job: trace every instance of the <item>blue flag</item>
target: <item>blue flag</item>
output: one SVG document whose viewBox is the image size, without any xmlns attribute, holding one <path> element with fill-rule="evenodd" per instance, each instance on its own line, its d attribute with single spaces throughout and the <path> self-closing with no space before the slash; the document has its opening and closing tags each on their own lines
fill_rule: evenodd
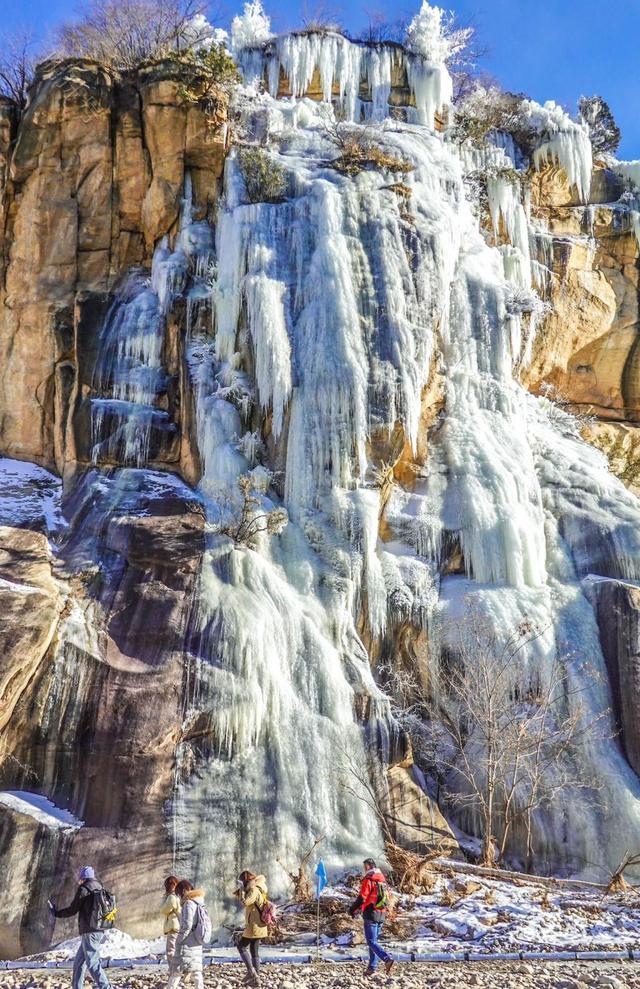
<svg viewBox="0 0 640 989">
<path fill-rule="evenodd" d="M 318 864 L 315 873 L 317 880 L 317 897 L 319 898 L 322 891 L 327 885 L 328 883 L 327 875 L 323 860 L 321 859 Z"/>
</svg>

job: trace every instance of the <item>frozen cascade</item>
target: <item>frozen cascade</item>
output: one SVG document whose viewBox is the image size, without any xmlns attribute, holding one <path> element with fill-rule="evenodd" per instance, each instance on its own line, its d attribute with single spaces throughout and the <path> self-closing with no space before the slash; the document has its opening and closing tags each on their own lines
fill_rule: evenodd
<svg viewBox="0 0 640 989">
<path fill-rule="evenodd" d="M 512 378 L 520 351 L 502 253 L 486 246 L 463 194 L 461 159 L 425 126 L 384 121 L 376 136 L 390 154 L 410 160 L 412 224 L 407 224 L 385 175 L 370 170 L 348 179 L 326 166 L 335 153 L 326 136 L 326 111 L 306 99 L 281 101 L 259 96 L 270 153 L 286 173 L 290 195 L 282 204 L 247 204 L 236 157 L 226 163 L 226 208 L 219 217 L 214 341 L 198 375 L 198 428 L 205 466 L 202 487 L 219 502 L 233 503 L 237 475 L 248 469 L 239 404 L 219 383 L 238 373 L 244 331 L 253 356 L 258 402 L 273 413 L 275 434 L 286 447 L 284 501 L 293 521 L 281 536 L 252 550 L 233 547 L 215 524 L 194 629 L 193 712 L 210 707 L 212 748 L 197 777 L 181 788 L 182 847 L 197 850 L 204 834 L 233 819 L 240 793 L 270 777 L 280 798 L 273 812 L 272 836 L 291 853 L 316 820 L 341 822 L 333 834 L 335 853 L 358 845 L 359 813 L 318 776 L 318 767 L 331 766 L 333 731 L 350 732 L 354 746 L 360 744 L 352 713 L 354 694 L 376 694 L 354 624 L 365 597 L 369 627 L 377 637 L 402 615 L 431 631 L 433 663 L 439 646 L 454 647 L 452 620 L 474 601 L 499 631 L 509 633 L 526 613 L 544 632 L 528 663 L 543 672 L 556 650 L 580 654 L 572 674 L 579 678 L 581 665 L 603 668 L 595 619 L 580 584 L 586 543 L 572 497 L 574 473 L 552 478 L 569 446 L 587 473 L 589 490 L 607 494 L 605 543 L 623 574 L 636 575 L 635 501 L 607 471 L 602 457 L 576 438 Z M 371 436 L 402 423 L 411 446 L 416 449 L 422 389 L 430 371 L 434 327 L 439 324 L 447 379 L 447 413 L 433 440 L 431 455 L 412 493 L 394 490 L 385 513 L 396 542 L 383 544 L 377 534 L 381 507 L 369 450 Z M 567 813 L 576 838 L 572 855 L 567 852 L 562 814 L 539 822 L 538 845 L 549 867 L 585 868 L 590 844 L 599 840 L 600 812 L 578 797 Z M 622 808 L 610 854 L 614 859 L 638 816 L 638 782 L 611 742 L 604 754 L 587 751 L 597 773 L 605 762 L 611 771 L 612 804 Z M 525 258 L 530 240 L 525 210 L 513 187 L 494 187 L 492 213 Z M 455 533 L 459 539 L 468 577 L 440 577 L 442 542 Z M 259 852 L 256 836 L 229 829 L 221 857 Z M 302 717 L 312 764 L 300 759 L 295 769 L 286 741 Z M 305 810 L 293 824 L 289 808 L 295 792 Z M 275 491 L 264 490 L 265 508 L 277 502 Z M 245 613 L 252 614 L 252 636 L 243 631 Z M 308 67 L 299 75 L 301 93 L 308 83 Z M 594 687 L 593 709 L 604 701 Z"/>
<path fill-rule="evenodd" d="M 124 463 L 142 466 L 148 460 L 150 432 L 154 425 L 169 427 L 167 413 L 156 407 L 156 399 L 163 386 L 162 350 L 164 337 L 164 319 L 159 297 L 137 273 L 128 278 L 115 300 L 106 318 L 101 337 L 94 386 L 100 397 L 93 399 L 91 405 L 92 421 L 93 463 L 111 459 L 121 459 Z M 164 260 L 165 250 L 161 246 L 155 256 Z"/>
<path fill-rule="evenodd" d="M 489 192 L 494 228 L 502 225 L 523 266 L 509 269 L 507 252 L 486 246 L 463 190 L 464 165 L 457 150 L 433 131 L 429 97 L 412 82 L 422 124 L 385 117 L 393 60 L 410 56 L 356 45 L 331 34 L 286 38 L 243 53 L 245 69 L 268 74 L 271 96 L 248 90 L 245 117 L 262 116 L 266 149 L 286 174 L 288 196 L 283 203 L 248 203 L 236 154 L 227 158 L 224 201 L 217 220 L 215 249 L 208 225 L 192 223 L 187 189 L 183 222 L 175 247 L 159 245 L 151 282 L 119 300 L 121 328 L 106 333 L 105 384 L 121 377 L 124 402 L 153 406 L 155 394 L 138 386 L 137 366 L 145 367 L 158 388 L 156 344 L 143 351 L 136 327 L 152 324 L 161 339 L 166 311 L 177 293 L 212 310 L 212 333 L 188 318 L 187 356 L 196 399 L 197 433 L 208 522 L 207 547 L 187 635 L 188 699 L 177 749 L 175 791 L 169 819 L 177 860 L 217 890 L 233 870 L 256 863 L 269 869 L 273 850 L 294 861 L 313 833 L 327 832 L 327 859 L 338 863 L 378 844 L 367 811 L 338 785 L 340 751 L 366 759 L 359 713 L 366 709 L 368 735 L 387 753 L 392 742 L 386 700 L 377 690 L 357 627 L 363 616 L 374 639 L 405 619 L 429 632 L 432 664 L 441 648 L 455 648 L 455 620 L 474 602 L 499 631 L 509 633 L 526 613 L 544 631 L 522 674 L 545 668 L 556 650 L 576 654 L 571 673 L 579 679 L 582 664 L 604 669 L 594 615 L 579 581 L 599 568 L 638 580 L 638 511 L 635 500 L 607 471 L 603 456 L 581 442 L 549 405 L 526 394 L 512 376 L 521 354 L 520 315 L 509 311 L 510 282 L 530 287 L 528 214 L 512 182 L 498 180 Z M 615 822 L 580 798 L 539 823 L 537 839 L 550 867 L 583 868 L 591 844 L 602 846 L 602 827 L 610 828 L 606 854 L 615 860 L 638 819 L 638 782 L 612 742 L 584 755 L 606 779 Z M 368 79 L 376 140 L 387 153 L 414 166 L 405 177 L 411 219 L 389 173 L 370 169 L 346 177 L 329 166 L 336 153 L 326 129 L 328 108 L 304 97 L 317 67 L 325 96 L 337 95 L 353 120 L 361 119 L 360 79 Z M 423 394 L 437 345 L 446 375 L 447 407 L 411 491 L 394 487 L 384 506 L 374 445 L 400 424 L 415 456 L 419 446 Z M 291 523 L 276 537 L 261 536 L 252 548 L 234 542 L 233 530 L 242 506 L 238 479 L 250 472 L 261 511 L 285 504 Z M 272 476 L 260 466 L 267 440 L 255 433 L 256 418 L 269 420 L 268 440 L 285 477 Z M 459 541 L 466 575 L 442 575 L 445 545 Z M 290 81 L 294 99 L 276 100 L 281 67 Z M 245 814 L 247 794 L 256 795 L 252 815 Z M 564 828 L 577 836 L 569 856 Z M 593 556 L 591 531 L 597 531 L 600 553 Z M 389 541 L 379 538 L 383 513 Z M 594 687 L 594 711 L 603 700 Z M 135 315 L 147 307 L 149 323 Z"/>
</svg>

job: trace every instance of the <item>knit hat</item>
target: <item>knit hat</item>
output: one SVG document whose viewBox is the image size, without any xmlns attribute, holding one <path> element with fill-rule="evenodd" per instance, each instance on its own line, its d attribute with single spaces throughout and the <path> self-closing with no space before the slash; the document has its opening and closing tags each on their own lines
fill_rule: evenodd
<svg viewBox="0 0 640 989">
<path fill-rule="evenodd" d="M 85 866 L 80 869 L 79 876 L 79 880 L 84 880 L 95 879 L 95 872 L 93 868 L 89 866 Z"/>
</svg>

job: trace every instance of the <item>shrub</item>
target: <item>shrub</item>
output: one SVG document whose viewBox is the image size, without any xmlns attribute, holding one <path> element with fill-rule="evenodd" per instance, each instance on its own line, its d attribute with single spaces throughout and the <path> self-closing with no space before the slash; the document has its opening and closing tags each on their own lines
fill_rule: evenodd
<svg viewBox="0 0 640 989">
<path fill-rule="evenodd" d="M 80 19 L 62 25 L 58 33 L 57 46 L 59 53 L 66 56 L 80 56 L 94 59 L 107 66 L 117 69 L 134 69 L 143 61 L 166 56 L 170 52 L 188 47 L 194 47 L 211 34 L 212 28 L 202 15 L 206 5 L 196 0 L 85 0 Z"/>
<path fill-rule="evenodd" d="M 279 535 L 289 522 L 288 514 L 284 508 L 276 507 L 269 509 L 265 508 L 261 489 L 264 485 L 264 480 L 259 473 L 260 469 L 241 476 L 238 480 L 241 502 L 240 509 L 233 521 L 223 527 L 223 531 L 233 539 L 236 546 L 254 546 L 260 533 L 265 532 L 269 535 Z"/>
<path fill-rule="evenodd" d="M 405 173 L 413 171 L 413 165 L 405 160 L 391 155 L 376 142 L 373 128 L 345 124 L 334 112 L 328 111 L 321 115 L 324 132 L 329 139 L 340 151 L 340 155 L 331 162 L 331 166 L 344 174 L 354 175 L 371 166 L 376 168 Z"/>
<path fill-rule="evenodd" d="M 461 143 L 468 138 L 481 144 L 491 131 L 501 132 L 511 134 L 516 142 L 526 151 L 531 149 L 535 135 L 532 127 L 521 112 L 522 105 L 525 98 L 522 94 L 501 91 L 496 85 L 487 87 L 478 85 L 462 99 L 456 108 L 452 137 L 456 142 Z"/>
<path fill-rule="evenodd" d="M 379 146 L 362 136 L 354 132 L 344 140 L 341 154 L 331 164 L 336 170 L 348 175 L 355 175 L 369 167 L 398 172 L 405 174 L 413 170 L 413 165 L 405 160 L 391 155 Z"/>
<path fill-rule="evenodd" d="M 607 103 L 601 96 L 595 95 L 590 97 L 581 97 L 578 104 L 579 115 L 589 128 L 589 134 L 594 152 L 614 154 L 618 149 L 621 138 L 621 132 Z"/>
<path fill-rule="evenodd" d="M 214 112 L 219 103 L 220 91 L 240 81 L 240 73 L 231 55 L 224 44 L 214 43 L 209 46 L 188 50 L 178 56 L 181 67 L 182 84 L 180 90 L 181 97 L 188 103 L 199 106 L 203 111 L 210 114 Z"/>
<path fill-rule="evenodd" d="M 269 154 L 259 147 L 251 147 L 240 150 L 238 157 L 240 168 L 245 184 L 249 201 L 253 203 L 266 202 L 277 203 L 284 199 L 286 191 L 286 178 L 283 168 L 275 162 Z"/>
</svg>

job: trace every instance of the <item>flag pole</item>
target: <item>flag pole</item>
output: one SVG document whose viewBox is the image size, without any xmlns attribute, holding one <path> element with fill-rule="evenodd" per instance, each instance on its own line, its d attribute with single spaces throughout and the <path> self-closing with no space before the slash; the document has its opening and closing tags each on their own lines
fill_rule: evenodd
<svg viewBox="0 0 640 989">
<path fill-rule="evenodd" d="M 320 957 L 320 897 L 321 893 L 320 884 L 320 877 L 318 877 L 317 890 L 317 927 L 316 950 L 316 960 L 319 961 Z"/>
<path fill-rule="evenodd" d="M 321 858 L 315 871 L 317 879 L 316 899 L 317 899 L 316 934 L 316 960 L 320 961 L 320 898 L 322 891 L 327 884 L 327 876 L 323 860 Z"/>
</svg>

